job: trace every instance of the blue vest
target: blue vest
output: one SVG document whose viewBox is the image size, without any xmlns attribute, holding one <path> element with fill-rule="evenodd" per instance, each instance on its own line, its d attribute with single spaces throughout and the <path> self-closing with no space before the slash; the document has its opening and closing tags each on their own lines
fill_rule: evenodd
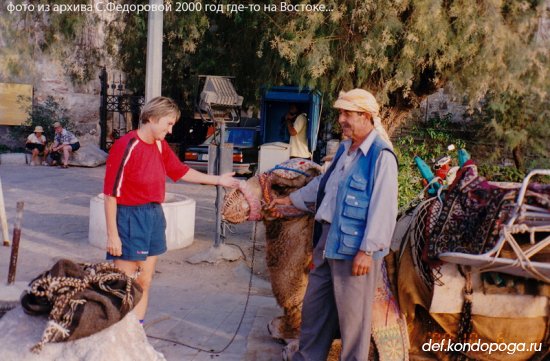
<svg viewBox="0 0 550 361">
<path fill-rule="evenodd" d="M 333 259 L 353 259 L 357 253 L 362 242 L 367 224 L 367 218 L 371 196 L 373 192 L 376 163 L 381 151 L 388 151 L 395 155 L 389 146 L 377 135 L 366 155 L 362 154 L 346 177 L 339 181 L 334 214 L 325 246 L 325 257 Z M 317 206 L 321 205 L 325 192 L 326 184 L 330 175 L 334 169 L 345 149 L 342 144 L 338 150 L 331 166 L 320 182 L 317 195 Z M 320 238 L 322 229 L 321 223 L 315 222 L 314 236 L 313 243 L 315 248 Z M 386 248 L 373 253 L 373 259 L 382 258 L 390 251 Z"/>
</svg>

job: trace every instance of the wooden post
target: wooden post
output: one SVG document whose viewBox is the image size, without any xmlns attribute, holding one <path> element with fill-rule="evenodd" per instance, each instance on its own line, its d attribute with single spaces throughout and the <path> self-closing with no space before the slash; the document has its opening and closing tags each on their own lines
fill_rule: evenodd
<svg viewBox="0 0 550 361">
<path fill-rule="evenodd" d="M 8 226 L 6 213 L 5 208 L 1 178 L 0 179 L 0 227 L 2 231 L 3 245 L 7 247 L 10 245 L 8 230 Z"/>
<path fill-rule="evenodd" d="M 16 217 L 14 225 L 13 234 L 13 240 L 9 267 L 8 278 L 8 285 L 14 284 L 15 279 L 17 263 L 19 247 L 21 232 L 21 228 L 23 212 L 24 202 L 17 202 L 16 213 Z"/>
</svg>

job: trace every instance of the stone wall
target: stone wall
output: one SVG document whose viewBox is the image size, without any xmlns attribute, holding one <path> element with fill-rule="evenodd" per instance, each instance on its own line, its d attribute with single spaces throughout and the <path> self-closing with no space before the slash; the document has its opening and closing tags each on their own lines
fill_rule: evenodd
<svg viewBox="0 0 550 361">
<path fill-rule="evenodd" d="M 105 31 L 105 24 L 113 14 L 104 12 L 99 14 L 100 21 L 90 23 L 89 28 L 85 30 L 87 35 L 88 46 L 92 46 L 100 50 L 101 56 L 97 65 L 97 73 L 91 80 L 84 84 L 75 84 L 67 74 L 65 69 L 67 65 L 62 62 L 67 60 L 48 53 L 34 52 L 33 58 L 24 60 L 32 63 L 31 70 L 17 76 L 9 75 L 0 77 L 0 82 L 32 84 L 34 95 L 34 102 L 41 102 L 49 96 L 53 97 L 61 106 L 67 110 L 67 115 L 74 124 L 76 133 L 86 142 L 91 142 L 99 145 L 100 133 L 99 118 L 100 96 L 100 82 L 98 77 L 102 66 L 106 67 L 109 72 L 115 71 L 121 73 L 115 69 L 115 60 L 104 51 Z M 0 144 L 12 148 L 18 145 L 9 135 L 8 126 L 0 126 Z M 0 48 L 10 43 L 0 37 Z M 65 45 L 70 51 L 73 44 Z"/>
<path fill-rule="evenodd" d="M 448 114 L 452 114 L 452 122 L 466 122 L 470 120 L 470 116 L 468 112 L 468 104 L 466 99 L 459 99 L 448 89 L 441 88 L 435 93 L 430 95 L 422 101 L 415 117 L 416 118 L 426 120 L 438 116 L 442 118 Z"/>
<path fill-rule="evenodd" d="M 84 86 L 74 86 L 69 79 L 64 73 L 62 64 L 52 59 L 44 58 L 41 62 L 40 67 L 43 71 L 44 77 L 34 84 L 34 96 L 35 100 L 40 102 L 44 100 L 49 96 L 53 96 L 60 105 L 67 110 L 67 115 L 75 125 L 76 131 L 82 135 L 88 134 L 94 137 L 84 137 L 89 140 L 99 145 L 99 136 L 100 132 L 99 123 L 100 91 L 100 83 L 98 79 L 94 79 Z"/>
</svg>

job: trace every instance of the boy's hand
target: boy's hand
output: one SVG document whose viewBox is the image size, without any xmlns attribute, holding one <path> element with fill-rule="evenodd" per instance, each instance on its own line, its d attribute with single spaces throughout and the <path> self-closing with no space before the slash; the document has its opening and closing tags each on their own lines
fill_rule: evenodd
<svg viewBox="0 0 550 361">
<path fill-rule="evenodd" d="M 221 175 L 218 180 L 218 185 L 229 188 L 238 188 L 239 186 L 239 180 L 233 177 L 235 175 L 235 171 L 230 173 L 226 173 Z"/>
<path fill-rule="evenodd" d="M 115 237 L 108 237 L 107 241 L 107 245 L 106 249 L 108 253 L 114 256 L 121 256 L 122 254 L 122 246 L 120 238 L 117 236 Z"/>
</svg>

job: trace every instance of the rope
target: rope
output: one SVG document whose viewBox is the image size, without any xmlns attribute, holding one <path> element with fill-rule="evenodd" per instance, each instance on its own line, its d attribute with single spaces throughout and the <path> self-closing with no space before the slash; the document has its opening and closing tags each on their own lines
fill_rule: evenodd
<svg viewBox="0 0 550 361">
<path fill-rule="evenodd" d="M 265 173 L 261 174 L 258 178 L 260 185 L 261 190 L 262 202 L 267 205 L 270 204 L 273 199 L 273 196 L 271 190 L 271 178 L 269 174 Z"/>
<path fill-rule="evenodd" d="M 270 173 L 274 171 L 275 170 L 285 170 L 292 171 L 301 175 L 303 175 L 306 177 L 310 177 L 310 175 L 305 172 L 300 170 L 287 167 L 279 165 L 277 165 L 273 168 L 271 169 L 266 173 Z"/>
<path fill-rule="evenodd" d="M 255 253 L 257 237 L 257 222 L 254 222 L 252 236 L 253 243 L 252 248 L 252 252 L 250 273 L 248 285 L 248 289 L 244 309 L 236 329 L 232 337 L 228 343 L 222 348 L 218 350 L 212 349 L 207 350 L 207 349 L 196 346 L 190 345 L 186 343 L 179 341 L 167 338 L 160 337 L 148 334 L 147 333 L 147 337 L 153 339 L 168 342 L 182 346 L 199 351 L 208 353 L 213 354 L 220 354 L 227 350 L 231 345 L 234 341 L 241 327 L 248 308 L 251 292 L 253 277 L 254 273 Z"/>
<path fill-rule="evenodd" d="M 95 284 L 101 289 L 113 295 L 122 299 L 122 305 L 124 308 L 131 309 L 133 304 L 133 298 L 130 294 L 133 280 L 123 274 L 113 265 L 109 263 L 103 263 L 99 264 L 80 264 L 83 270 L 84 275 L 82 278 L 72 277 L 53 277 L 48 273 L 32 282 L 31 287 L 31 293 L 38 297 L 46 297 L 48 301 L 53 304 L 49 317 L 50 321 L 48 323 L 41 340 L 31 348 L 32 352 L 36 353 L 40 352 L 45 344 L 52 341 L 62 341 L 66 339 L 70 336 L 70 327 L 72 323 L 78 307 L 85 305 L 87 301 L 83 299 L 75 299 L 76 295 L 86 289 L 91 289 Z M 126 280 L 126 294 L 119 290 L 114 290 L 104 284 L 107 282 L 121 279 Z"/>
<path fill-rule="evenodd" d="M 473 296 L 472 275 L 471 270 L 469 266 L 465 266 L 463 275 L 466 281 L 465 284 L 463 296 L 464 296 L 464 301 L 462 310 L 461 317 L 459 324 L 458 337 L 458 343 L 464 343 L 468 342 L 472 332 L 472 321 L 471 317 Z M 456 360 L 467 360 L 463 354 L 459 353 L 456 358 Z"/>
<path fill-rule="evenodd" d="M 534 234 L 538 229 L 535 230 L 534 227 L 529 227 L 524 224 L 514 224 L 509 226 L 505 225 L 502 230 L 503 240 L 497 247 L 496 251 L 489 264 L 480 268 L 480 272 L 496 271 L 511 267 L 520 268 L 531 275 L 535 278 L 547 283 L 550 283 L 550 278 L 541 273 L 532 262 L 529 257 L 531 257 L 546 247 L 550 245 L 550 236 L 549 236 L 535 244 Z M 495 265 L 495 263 L 499 257 L 503 248 L 506 243 L 508 243 L 517 257 L 512 264 L 501 265 Z M 524 251 L 515 239 L 513 234 L 520 233 L 526 233 L 530 232 L 531 244 L 535 245 L 531 247 L 526 251 Z"/>
<path fill-rule="evenodd" d="M 439 200 L 437 197 L 432 197 L 420 203 L 417 207 L 416 214 L 406 235 L 407 239 L 401 248 L 401 255 L 403 254 L 406 245 L 409 244 L 410 246 L 413 265 L 417 274 L 429 290 L 433 289 L 434 280 L 437 278 L 437 273 L 434 274 L 434 270 L 430 270 L 425 263 L 422 262 L 422 252 L 427 240 L 425 233 L 426 228 L 430 225 L 427 224 L 432 221 L 430 218 L 430 208 L 436 205 Z"/>
</svg>

